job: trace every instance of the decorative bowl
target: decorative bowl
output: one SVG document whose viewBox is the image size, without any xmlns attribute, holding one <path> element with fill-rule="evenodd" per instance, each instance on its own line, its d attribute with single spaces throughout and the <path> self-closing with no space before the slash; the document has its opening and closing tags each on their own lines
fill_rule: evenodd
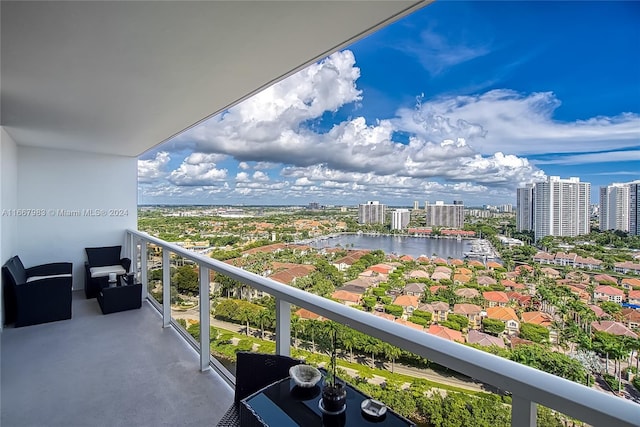
<svg viewBox="0 0 640 427">
<path fill-rule="evenodd" d="M 309 388 L 313 387 L 318 383 L 321 378 L 321 374 L 318 369 L 309 365 L 301 364 L 293 366 L 289 369 L 289 373 L 295 384 L 300 387 L 305 388 Z"/>
</svg>

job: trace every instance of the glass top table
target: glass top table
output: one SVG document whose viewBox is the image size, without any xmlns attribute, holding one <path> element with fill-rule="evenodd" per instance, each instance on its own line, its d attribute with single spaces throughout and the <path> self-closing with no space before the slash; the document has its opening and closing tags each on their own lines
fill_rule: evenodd
<svg viewBox="0 0 640 427">
<path fill-rule="evenodd" d="M 291 378 L 285 378 L 265 388 L 242 400 L 240 404 L 240 418 L 242 427 L 263 426 L 279 427 L 300 426 L 308 427 L 351 426 L 415 426 L 410 421 L 388 409 L 385 415 L 380 418 L 373 418 L 364 414 L 361 409 L 361 403 L 369 397 L 347 383 L 347 397 L 346 410 L 340 415 L 325 415 L 320 409 L 319 404 L 321 397 L 321 386 L 317 385 L 310 389 L 303 389 L 296 386 Z"/>
</svg>

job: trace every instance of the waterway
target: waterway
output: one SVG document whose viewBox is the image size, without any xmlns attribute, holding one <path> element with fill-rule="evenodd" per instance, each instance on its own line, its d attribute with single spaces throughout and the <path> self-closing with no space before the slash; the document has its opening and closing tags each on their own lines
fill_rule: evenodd
<svg viewBox="0 0 640 427">
<path fill-rule="evenodd" d="M 449 257 L 453 258 L 464 259 L 464 252 L 468 252 L 471 248 L 471 244 L 474 240 L 458 240 L 454 238 L 444 238 L 424 237 L 377 235 L 353 234 L 340 234 L 328 239 L 311 241 L 309 245 L 316 248 L 324 248 L 341 247 L 347 249 L 358 249 L 381 250 L 388 254 L 392 253 L 400 256 L 405 255 L 409 255 L 416 258 L 422 255 L 429 257 L 436 256 L 446 259 Z"/>
</svg>

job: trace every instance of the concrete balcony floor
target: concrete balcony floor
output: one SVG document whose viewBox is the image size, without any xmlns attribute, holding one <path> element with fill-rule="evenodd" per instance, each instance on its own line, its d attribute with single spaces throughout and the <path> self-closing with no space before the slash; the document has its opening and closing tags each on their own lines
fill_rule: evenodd
<svg viewBox="0 0 640 427">
<path fill-rule="evenodd" d="M 102 315 L 96 299 L 86 300 L 82 292 L 74 292 L 73 305 L 73 319 L 21 328 L 6 327 L 1 337 L 1 426 L 162 426 L 215 425 L 233 401 L 233 389 L 212 371 L 200 372 L 198 354 L 171 328 L 163 329 L 160 314 L 147 302 L 138 310 Z"/>
</svg>

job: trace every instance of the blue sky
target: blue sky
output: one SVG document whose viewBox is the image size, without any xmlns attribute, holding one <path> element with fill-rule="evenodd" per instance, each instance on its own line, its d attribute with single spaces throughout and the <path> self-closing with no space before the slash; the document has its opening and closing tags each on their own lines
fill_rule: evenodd
<svg viewBox="0 0 640 427">
<path fill-rule="evenodd" d="M 438 1 L 313 65 L 140 157 L 139 164 L 139 203 L 144 204 L 296 204 L 354 205 L 372 199 L 396 206 L 412 206 L 413 201 L 462 200 L 468 205 L 515 203 L 515 189 L 525 183 L 543 180 L 549 175 L 576 176 L 592 184 L 592 203 L 597 203 L 598 186 L 640 179 L 640 2 L 480 2 Z"/>
</svg>

